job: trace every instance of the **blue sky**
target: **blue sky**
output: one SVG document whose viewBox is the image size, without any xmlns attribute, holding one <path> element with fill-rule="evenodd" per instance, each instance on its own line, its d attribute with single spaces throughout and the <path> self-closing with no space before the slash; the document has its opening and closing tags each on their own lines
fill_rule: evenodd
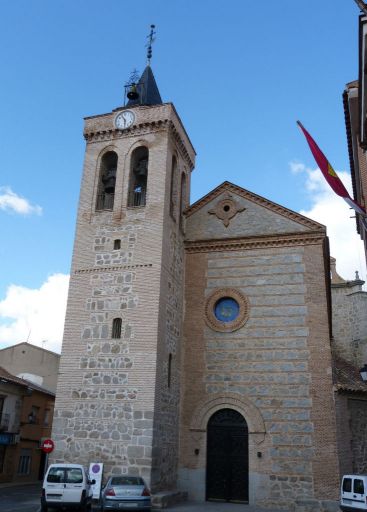
<svg viewBox="0 0 367 512">
<path fill-rule="evenodd" d="M 195 201 L 223 181 L 228 180 L 291 209 L 312 215 L 322 210 L 320 222 L 335 219 L 335 207 L 350 228 L 351 238 L 331 242 L 338 260 L 351 249 L 358 259 L 341 263 L 344 277 L 352 279 L 356 269 L 365 279 L 365 270 L 351 213 L 338 198 L 332 198 L 314 172 L 316 165 L 295 122 L 301 119 L 347 184 L 349 165 L 341 94 L 346 83 L 357 78 L 358 60 L 358 8 L 353 0 L 264 1 L 236 0 L 142 0 L 135 2 L 124 0 L 31 0 L 3 2 L 0 23 L 2 59 L 0 114 L 0 224 L 1 228 L 0 347 L 28 338 L 34 344 L 48 339 L 50 349 L 58 349 L 72 248 L 78 196 L 85 144 L 82 135 L 83 117 L 108 112 L 122 104 L 124 84 L 135 67 L 141 72 L 145 65 L 145 43 L 151 22 L 157 25 L 157 38 L 153 50 L 152 66 L 163 100 L 174 103 L 198 154 L 192 179 L 191 200 Z M 44 307 L 51 302 L 59 311 L 57 319 Z M 49 329 L 42 331 L 37 322 L 47 324 Z M 44 322 L 48 311 L 53 321 Z M 330 236 L 338 230 L 330 226 Z"/>
</svg>

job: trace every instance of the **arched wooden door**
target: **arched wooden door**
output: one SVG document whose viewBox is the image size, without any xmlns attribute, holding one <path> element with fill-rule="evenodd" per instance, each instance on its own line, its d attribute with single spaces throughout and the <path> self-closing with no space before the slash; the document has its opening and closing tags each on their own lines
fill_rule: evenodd
<svg viewBox="0 0 367 512">
<path fill-rule="evenodd" d="M 242 415 L 233 409 L 222 409 L 213 414 L 208 423 L 207 436 L 207 455 L 206 478 L 206 500 L 212 500 L 248 503 L 248 429 L 246 421 Z"/>
</svg>

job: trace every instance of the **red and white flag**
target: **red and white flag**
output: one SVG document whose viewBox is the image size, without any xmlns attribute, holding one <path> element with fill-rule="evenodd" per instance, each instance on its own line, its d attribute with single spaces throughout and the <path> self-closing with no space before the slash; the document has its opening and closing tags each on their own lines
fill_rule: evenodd
<svg viewBox="0 0 367 512">
<path fill-rule="evenodd" d="M 367 213 L 365 208 L 352 199 L 342 182 L 325 156 L 314 140 L 311 136 L 299 121 L 296 122 L 298 124 L 305 136 L 312 153 L 318 166 L 326 180 L 335 193 L 344 199 L 348 204 L 353 209 L 362 216 L 362 223 L 367 231 Z"/>
</svg>

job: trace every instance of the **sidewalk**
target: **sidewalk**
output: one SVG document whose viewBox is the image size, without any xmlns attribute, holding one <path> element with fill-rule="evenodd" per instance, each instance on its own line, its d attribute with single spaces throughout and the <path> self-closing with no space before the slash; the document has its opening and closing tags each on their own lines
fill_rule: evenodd
<svg viewBox="0 0 367 512">
<path fill-rule="evenodd" d="M 244 504 L 238 504 L 222 502 L 221 503 L 215 502 L 187 502 L 175 505 L 166 509 L 169 512 L 265 512 L 264 510 L 252 505 Z M 272 512 L 271 509 L 266 509 L 266 512 Z M 281 512 L 279 509 L 275 512 Z"/>
<path fill-rule="evenodd" d="M 39 485 L 40 489 L 42 486 L 42 481 L 35 481 L 31 482 L 10 482 L 0 483 L 0 489 L 15 487 L 20 487 L 32 485 L 34 486 Z"/>
</svg>

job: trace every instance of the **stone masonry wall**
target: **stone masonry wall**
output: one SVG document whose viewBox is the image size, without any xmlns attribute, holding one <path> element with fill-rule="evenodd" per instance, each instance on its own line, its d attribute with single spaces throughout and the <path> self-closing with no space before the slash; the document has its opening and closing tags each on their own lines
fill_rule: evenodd
<svg viewBox="0 0 367 512">
<path fill-rule="evenodd" d="M 184 334 L 184 377 L 185 386 L 181 425 L 180 486 L 189 489 L 192 497 L 202 499 L 205 495 L 206 435 L 193 428 L 195 416 L 213 397 L 221 397 L 223 408 L 237 396 L 236 407 L 244 416 L 249 426 L 249 459 L 250 503 L 269 506 L 287 506 L 299 499 L 332 499 L 337 497 L 338 481 L 335 436 L 335 419 L 332 401 L 331 367 L 322 247 L 296 247 L 289 247 L 187 254 L 186 279 L 186 315 Z M 204 307 L 206 299 L 214 289 L 234 288 L 245 294 L 250 304 L 249 320 L 237 331 L 228 333 L 212 331 L 204 322 Z M 255 427 L 257 417 L 263 418 L 266 433 L 261 437 Z M 328 470 L 326 475 L 321 463 L 326 457 Z M 262 457 L 256 456 L 260 450 Z"/>
<path fill-rule="evenodd" d="M 332 304 L 333 326 L 333 349 L 336 355 L 358 367 L 362 367 L 367 361 L 367 292 L 361 290 L 361 281 L 354 281 L 332 286 Z"/>
<path fill-rule="evenodd" d="M 53 431 L 56 447 L 49 461 L 79 462 L 86 465 L 93 461 L 104 462 L 104 475 L 123 473 L 143 475 L 153 490 L 175 486 L 177 461 L 180 348 L 183 284 L 183 250 L 178 218 L 174 222 L 169 212 L 170 169 L 173 149 L 179 157 L 180 167 L 192 168 L 195 154 L 173 106 L 166 104 L 156 107 L 135 107 L 136 122 L 128 131 L 115 131 L 113 123 L 114 113 L 86 119 L 84 132 L 87 142 L 74 248 Z M 149 150 L 147 198 L 145 207 L 127 208 L 131 153 L 142 144 Z M 118 160 L 113 210 L 95 210 L 102 156 L 108 151 L 117 152 Z M 113 319 L 121 319 L 121 338 L 112 338 Z M 169 354 L 171 354 L 171 384 L 167 387 Z M 115 240 L 119 240 L 119 249 L 115 249 Z"/>
<path fill-rule="evenodd" d="M 159 288 L 159 277 L 152 263 L 133 265 L 135 242 L 139 242 L 140 225 L 134 226 L 134 222 L 123 227 L 104 224 L 100 226 L 96 217 L 90 228 L 95 230 L 94 243 L 95 264 L 91 270 L 77 270 L 72 279 L 69 303 L 72 318 L 67 324 L 75 323 L 74 333 L 79 332 L 78 336 L 72 337 L 69 348 L 64 345 L 53 434 L 56 441 L 55 460 L 79 461 L 86 464 L 93 460 L 105 462 L 105 474 L 124 472 L 144 475 L 149 481 L 150 476 L 153 429 L 153 412 L 155 368 L 155 353 L 146 349 L 147 343 L 154 346 L 154 323 L 150 322 L 153 331 L 148 338 L 142 336 L 143 326 L 137 323 L 137 318 L 143 306 L 147 314 L 155 312 L 142 298 L 147 282 L 154 290 Z M 110 338 L 113 318 L 122 318 L 121 339 Z M 121 250 L 113 251 L 113 241 L 117 238 L 122 240 Z M 142 379 L 151 383 L 145 390 L 142 386 Z M 70 340 L 66 330 L 64 344 Z"/>
<path fill-rule="evenodd" d="M 177 485 L 177 474 L 179 439 L 180 391 L 181 387 L 181 350 L 184 284 L 184 248 L 183 244 L 184 232 L 180 209 L 180 204 L 177 198 L 180 194 L 181 173 L 186 171 L 183 159 L 178 148 L 171 139 L 171 147 L 167 157 L 167 166 L 171 172 L 167 172 L 166 191 L 166 198 L 170 197 L 171 189 L 172 155 L 176 154 L 177 164 L 176 171 L 172 183 L 172 194 L 175 199 L 171 206 L 169 200 L 166 205 L 162 253 L 161 296 L 160 303 L 161 304 L 157 354 L 158 368 L 156 386 L 155 417 L 155 430 L 153 450 L 152 473 L 152 488 L 159 490 L 175 489 Z M 187 183 L 190 183 L 190 176 L 186 174 Z M 185 199 L 188 203 L 188 191 Z"/>
<path fill-rule="evenodd" d="M 172 320 L 174 336 L 167 330 L 167 347 L 174 353 L 180 331 L 177 326 L 183 301 L 174 302 L 177 274 L 171 279 L 172 293 L 167 295 L 170 307 L 164 302 L 162 308 L 162 283 L 171 281 L 162 278 L 162 260 L 164 217 L 168 211 L 167 174 L 169 124 L 155 124 L 153 128 L 143 123 L 152 118 L 153 108 L 137 108 L 137 127 L 123 134 L 104 131 L 116 114 L 87 119 L 85 132 L 88 140 L 80 198 L 59 379 L 56 402 L 53 435 L 57 446 L 49 461 L 67 461 L 88 464 L 93 461 L 105 462 L 105 476 L 114 473 L 127 472 L 144 476 L 150 485 L 152 473 L 152 447 L 161 449 L 164 439 L 161 430 L 162 423 L 155 407 L 162 391 L 159 380 L 167 358 L 160 355 L 162 328 Z M 146 207 L 141 208 L 126 208 L 131 153 L 140 144 L 149 148 L 148 194 Z M 118 154 L 114 210 L 95 212 L 101 155 L 112 150 Z M 122 324 L 121 338 L 112 340 L 112 323 L 114 318 L 121 318 Z M 177 392 L 162 401 L 162 406 L 177 411 Z M 178 459 L 175 454 L 165 470 L 164 483 Z M 172 118 L 172 106 L 166 105 L 156 110 Z M 113 242 L 120 239 L 121 248 L 115 251 Z M 178 375 L 171 375 L 178 383 Z M 173 417 L 171 410 L 166 415 Z"/>
</svg>

